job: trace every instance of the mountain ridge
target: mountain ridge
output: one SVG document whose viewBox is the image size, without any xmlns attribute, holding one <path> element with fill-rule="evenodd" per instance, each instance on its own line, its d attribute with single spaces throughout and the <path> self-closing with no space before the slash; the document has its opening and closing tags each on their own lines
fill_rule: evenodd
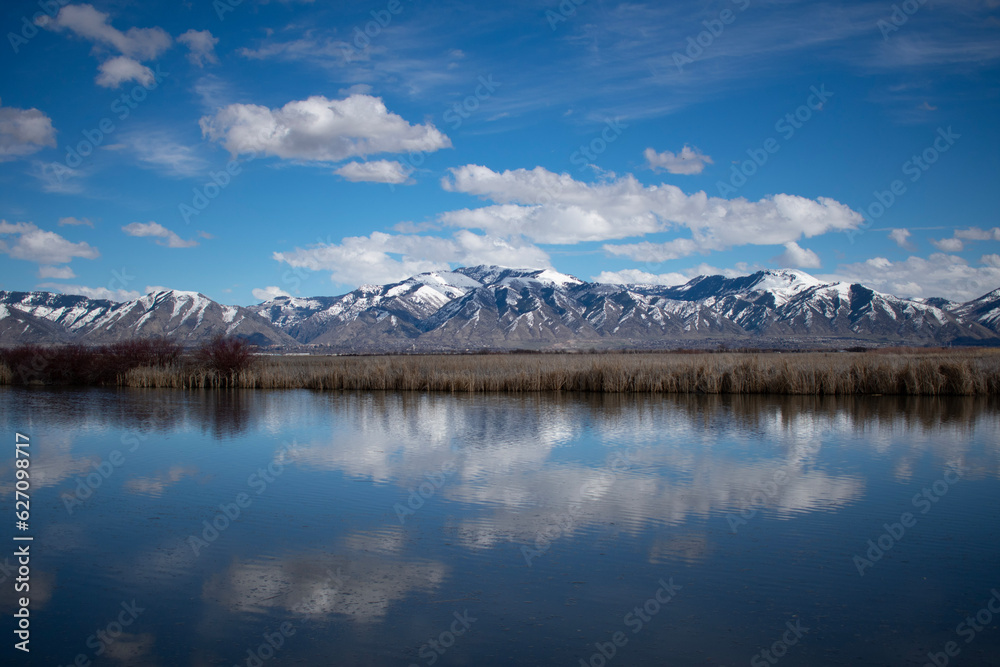
<svg viewBox="0 0 1000 667">
<path fill-rule="evenodd" d="M 554 270 L 482 265 L 422 273 L 387 285 L 364 285 L 339 296 L 279 297 L 248 307 L 222 305 L 199 293 L 174 290 L 158 291 L 125 303 L 45 292 L 0 292 L 0 346 L 24 343 L 69 343 L 102 344 L 132 337 L 166 336 L 185 344 L 196 344 L 219 335 L 239 336 L 261 346 L 290 349 L 306 347 L 335 352 L 372 352 L 614 348 L 645 349 L 718 346 L 835 347 L 861 343 L 868 345 L 939 345 L 955 343 L 1000 343 L 1000 288 L 963 304 L 937 298 L 908 299 L 882 293 L 857 283 L 824 282 L 803 271 L 791 269 L 762 270 L 742 277 L 699 276 L 682 285 L 590 283 Z"/>
</svg>

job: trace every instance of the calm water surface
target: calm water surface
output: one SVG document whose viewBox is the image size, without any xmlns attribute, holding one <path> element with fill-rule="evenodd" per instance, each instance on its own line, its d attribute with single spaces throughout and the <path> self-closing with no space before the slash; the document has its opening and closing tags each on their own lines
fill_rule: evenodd
<svg viewBox="0 0 1000 667">
<path fill-rule="evenodd" d="M 720 397 L 478 396 L 393 393 L 201 392 L 140 390 L 1 390 L 0 417 L 7 446 L 0 463 L 0 489 L 7 545 L 0 556 L 5 652 L 20 664 L 55 665 L 548 665 L 925 665 L 1000 664 L 1000 414 L 996 401 L 963 399 Z M 31 654 L 13 650 L 14 534 L 31 535 Z M 31 523 L 26 534 L 14 530 L 14 432 L 31 435 Z"/>
</svg>

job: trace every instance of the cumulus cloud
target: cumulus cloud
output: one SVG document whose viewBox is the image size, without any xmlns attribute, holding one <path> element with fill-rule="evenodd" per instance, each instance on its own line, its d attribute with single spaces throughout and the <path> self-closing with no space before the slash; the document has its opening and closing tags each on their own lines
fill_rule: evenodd
<svg viewBox="0 0 1000 667">
<path fill-rule="evenodd" d="M 646 242 L 630 245 L 604 245 L 605 251 L 643 261 L 662 261 L 692 254 L 698 251 L 719 250 L 744 244 L 779 245 L 832 231 L 856 228 L 862 221 L 861 215 L 834 200 L 823 197 L 813 200 L 781 193 L 753 203 L 743 198 L 726 200 L 698 192 L 689 196 L 671 184 L 644 186 L 631 174 L 595 183 L 579 182 L 567 173 L 556 174 L 537 166 L 534 170 L 520 169 L 499 173 L 482 166 L 468 165 L 452 169 L 441 182 L 445 190 L 476 195 L 496 203 L 482 208 L 453 211 L 441 215 L 441 222 L 451 226 L 480 229 L 493 235 L 521 235 L 535 242 L 564 244 L 617 239 L 687 228 L 693 237 L 656 244 Z"/>
<path fill-rule="evenodd" d="M 2 106 L 2 100 L 0 100 L 0 162 L 8 161 L 32 154 L 46 147 L 56 147 L 55 131 L 51 119 L 47 115 L 35 108 L 23 109 Z"/>
<path fill-rule="evenodd" d="M 93 223 L 87 218 L 63 217 L 58 220 L 59 226 L 83 226 L 94 227 Z"/>
<path fill-rule="evenodd" d="M 278 297 L 289 297 L 292 295 L 276 286 L 268 286 L 264 288 L 256 288 L 251 291 L 254 298 L 260 301 L 268 301 Z"/>
<path fill-rule="evenodd" d="M 935 247 L 944 252 L 958 252 L 964 249 L 964 244 L 962 240 L 957 238 L 945 238 L 947 239 L 933 240 L 932 238 L 931 242 Z"/>
<path fill-rule="evenodd" d="M 968 227 L 970 228 L 954 231 L 954 237 L 961 239 L 975 241 L 1000 241 L 1000 227 L 995 227 L 987 230 L 976 227 Z"/>
<path fill-rule="evenodd" d="M 215 46 L 220 40 L 213 36 L 209 30 L 198 31 L 191 29 L 177 37 L 177 41 L 182 44 L 188 47 L 189 51 L 187 58 L 191 63 L 199 67 L 204 67 L 205 62 L 216 64 L 219 62 L 214 50 Z"/>
<path fill-rule="evenodd" d="M 701 173 L 704 169 L 706 164 L 713 164 L 712 159 L 695 148 L 685 145 L 679 153 L 668 151 L 659 154 L 652 148 L 648 148 L 643 152 L 649 168 L 655 171 L 665 170 L 671 174 L 692 175 Z"/>
<path fill-rule="evenodd" d="M 64 294 L 79 295 L 94 299 L 105 299 L 118 302 L 134 300 L 142 296 L 139 292 L 132 290 L 118 289 L 112 290 L 106 287 L 91 287 L 79 285 L 70 285 L 48 282 L 38 284 L 37 287 L 44 290 L 53 290 Z"/>
<path fill-rule="evenodd" d="M 128 81 L 135 81 L 149 87 L 155 79 L 152 70 L 134 59 L 124 56 L 118 56 L 103 62 L 99 67 L 99 73 L 95 80 L 98 85 L 108 88 L 115 88 Z"/>
<path fill-rule="evenodd" d="M 649 284 L 670 286 L 684 284 L 690 279 L 683 274 L 674 272 L 663 274 L 657 274 L 635 269 L 627 269 L 613 272 L 605 270 L 598 275 L 590 278 L 592 282 L 611 284 Z"/>
<path fill-rule="evenodd" d="M 891 229 L 888 235 L 891 240 L 892 240 L 901 248 L 908 250 L 913 250 L 914 246 L 910 240 L 911 232 L 907 229 L 902 228 L 898 229 Z"/>
<path fill-rule="evenodd" d="M 953 237 L 937 240 L 931 240 L 931 243 L 940 250 L 946 252 L 958 252 L 964 249 L 967 241 L 1000 241 L 1000 227 L 996 227 L 989 229 L 984 229 L 977 227 L 971 227 L 964 229 L 956 229 L 953 233 Z"/>
<path fill-rule="evenodd" d="M 153 237 L 158 239 L 156 244 L 170 248 L 186 248 L 198 245 L 198 241 L 193 239 L 187 240 L 182 239 L 179 235 L 157 223 L 152 221 L 147 223 L 141 223 L 137 222 L 121 227 L 126 234 L 136 237 Z"/>
<path fill-rule="evenodd" d="M 801 268 L 820 268 L 822 264 L 820 259 L 816 253 L 811 250 L 802 248 L 796 242 L 789 242 L 784 245 L 786 251 L 774 259 L 783 266 Z"/>
<path fill-rule="evenodd" d="M 397 161 L 379 160 L 367 162 L 351 162 L 333 172 L 351 182 L 371 182 L 395 184 L 402 184 L 408 182 L 408 172 L 405 166 Z"/>
<path fill-rule="evenodd" d="M 77 277 L 69 266 L 56 267 L 58 266 L 40 266 L 39 268 L 38 275 L 40 279 L 71 279 Z"/>
<path fill-rule="evenodd" d="M 64 6 L 55 18 L 41 23 L 43 27 L 59 32 L 68 31 L 95 44 L 95 51 L 98 47 L 113 48 L 125 56 L 139 60 L 149 60 L 157 57 L 171 46 L 172 41 L 169 35 L 159 27 L 149 28 L 131 28 L 124 32 L 110 25 L 110 18 L 108 14 L 99 11 L 89 4 Z"/>
<path fill-rule="evenodd" d="M 319 271 L 330 271 L 333 283 L 347 285 L 392 283 L 422 272 L 449 269 L 459 265 L 494 264 L 519 267 L 544 268 L 551 267 L 550 259 L 544 251 L 532 245 L 520 244 L 495 237 L 478 235 L 462 229 L 449 238 L 415 235 L 394 235 L 375 231 L 369 236 L 343 238 L 340 243 L 322 243 L 306 248 L 297 248 L 290 252 L 275 252 L 273 258 L 293 266 Z"/>
<path fill-rule="evenodd" d="M 1000 266 L 991 262 L 992 258 L 988 255 L 981 258 L 981 266 L 974 266 L 959 256 L 942 253 L 935 253 L 926 258 L 911 256 L 904 261 L 894 262 L 878 256 L 862 262 L 838 266 L 835 274 L 819 277 L 824 280 L 841 280 L 860 283 L 880 291 L 907 297 L 943 297 L 958 301 L 968 301 L 1000 287 Z"/>
<path fill-rule="evenodd" d="M 278 109 L 250 104 L 232 104 L 221 109 L 213 116 L 201 117 L 200 124 L 204 136 L 223 145 L 232 154 L 261 153 L 291 160 L 320 161 L 337 161 L 380 153 L 429 152 L 452 146 L 450 140 L 431 124 L 412 125 L 398 115 L 389 112 L 380 98 L 362 94 L 354 94 L 342 100 L 332 100 L 322 96 L 313 96 L 301 101 L 293 101 Z"/>
<path fill-rule="evenodd" d="M 0 252 L 8 255 L 13 258 L 49 265 L 66 264 L 76 257 L 88 259 L 95 259 L 99 257 L 99 251 L 85 242 L 71 242 L 58 234 L 40 229 L 34 224 L 25 222 L 11 223 L 0 221 Z"/>
</svg>

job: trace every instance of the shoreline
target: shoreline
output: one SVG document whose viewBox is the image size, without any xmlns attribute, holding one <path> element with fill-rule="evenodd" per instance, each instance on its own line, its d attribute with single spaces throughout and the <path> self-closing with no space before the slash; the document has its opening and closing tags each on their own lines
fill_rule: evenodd
<svg viewBox="0 0 1000 667">
<path fill-rule="evenodd" d="M 196 359 L 182 357 L 167 364 L 132 367 L 116 375 L 114 382 L 62 382 L 28 381 L 0 363 L 0 385 L 44 385 L 111 386 L 145 388 L 210 388 L 427 391 L 478 393 L 574 392 L 635 394 L 910 395 L 949 395 L 986 396 L 1000 394 L 1000 349 L 949 349 L 852 352 L 658 352 L 541 354 L 529 353 L 463 355 L 253 356 L 244 367 L 226 374 L 197 363 Z"/>
</svg>

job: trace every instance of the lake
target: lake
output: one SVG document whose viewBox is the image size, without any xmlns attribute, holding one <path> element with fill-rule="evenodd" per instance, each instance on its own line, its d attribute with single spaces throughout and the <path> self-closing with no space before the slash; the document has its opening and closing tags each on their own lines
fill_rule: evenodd
<svg viewBox="0 0 1000 667">
<path fill-rule="evenodd" d="M 867 397 L 837 398 L 742 396 L 488 395 L 355 392 L 22 389 L 0 387 L 0 418 L 7 443 L 0 480 L 9 547 L 0 558 L 4 635 L 12 645 L 19 597 L 30 594 L 30 654 L 3 647 L 23 665 L 591 665 L 983 665 L 1000 656 L 1000 413 L 996 399 Z M 15 432 L 30 436 L 30 519 L 27 531 L 15 529 Z M 30 544 L 30 593 L 15 593 L 16 549 Z"/>
</svg>

